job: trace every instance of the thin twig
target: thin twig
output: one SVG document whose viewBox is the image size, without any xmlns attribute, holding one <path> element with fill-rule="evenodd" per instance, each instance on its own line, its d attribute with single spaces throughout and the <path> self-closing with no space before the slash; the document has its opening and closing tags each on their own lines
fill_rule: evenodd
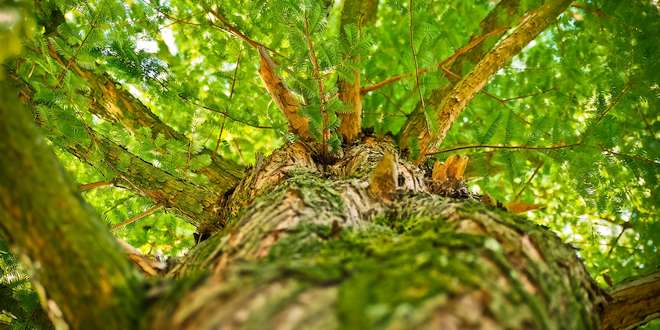
<svg viewBox="0 0 660 330">
<path fill-rule="evenodd" d="M 501 99 L 500 100 L 505 103 L 516 100 L 532 97 L 540 95 L 541 95 L 557 89 L 553 87 L 534 93 L 526 94 L 509 98 Z"/>
<path fill-rule="evenodd" d="M 610 243 L 610 248 L 607 254 L 607 257 L 609 257 L 618 243 L 619 240 L 627 229 L 631 227 L 629 226 L 623 226 L 621 231 L 613 241 L 614 242 Z"/>
<path fill-rule="evenodd" d="M 61 85 L 66 74 L 75 60 L 79 54 L 83 46 L 86 42 L 94 29 L 95 29 L 98 19 L 100 15 L 100 8 L 99 11 L 96 15 L 88 31 L 74 53 L 74 54 L 68 61 L 63 72 L 62 72 L 58 78 L 58 82 L 55 89 L 60 89 Z"/>
<path fill-rule="evenodd" d="M 537 167 L 535 169 L 532 174 L 529 178 L 521 188 L 515 196 L 513 200 L 515 201 L 518 200 L 521 195 L 531 182 L 537 174 L 538 172 L 544 164 L 544 163 L 542 160 Z"/>
<path fill-rule="evenodd" d="M 325 96 L 325 89 L 321 72 L 315 52 L 313 42 L 309 28 L 309 24 L 307 16 L 305 14 L 304 21 L 304 30 L 310 61 L 312 63 L 314 79 L 317 81 L 319 91 L 320 109 L 323 121 L 322 136 L 322 153 L 324 160 L 327 158 L 328 132 L 328 115 L 325 108 L 326 99 Z"/>
<path fill-rule="evenodd" d="M 123 222 L 112 227 L 112 230 L 115 231 L 127 225 L 131 224 L 140 220 L 162 209 L 164 205 L 158 204 L 155 205 L 142 213 L 128 219 Z"/>
<path fill-rule="evenodd" d="M 237 118 L 225 111 L 220 110 L 194 101 L 193 100 L 181 95 L 179 95 L 180 98 L 200 108 L 210 111 L 218 113 L 228 118 L 233 121 L 255 128 L 264 129 L 272 129 L 272 126 L 266 126 L 257 124 L 253 124 L 241 119 Z"/>
<path fill-rule="evenodd" d="M 112 186 L 113 184 L 113 182 L 109 181 L 100 181 L 96 182 L 90 183 L 80 185 L 79 188 L 80 191 L 86 191 L 100 187 L 108 186 Z"/>
<path fill-rule="evenodd" d="M 428 153 L 427 155 L 435 155 L 455 151 L 469 149 L 485 148 L 496 149 L 526 150 L 555 150 L 559 149 L 570 148 L 581 145 L 582 142 L 576 142 L 578 143 L 556 145 L 548 146 L 538 146 L 516 145 L 493 145 L 481 144 L 467 145 L 445 149 L 437 151 L 432 153 Z"/>
<path fill-rule="evenodd" d="M 651 165 L 660 166 L 660 162 L 655 160 L 650 159 L 636 155 L 627 154 L 613 151 L 609 149 L 603 149 L 603 152 L 609 155 L 614 156 L 621 158 L 624 158 L 631 159 L 647 163 Z"/>
<path fill-rule="evenodd" d="M 414 44 L 414 37 L 413 26 L 414 22 L 413 13 L 413 0 L 409 0 L 409 38 L 411 50 L 412 55 L 415 69 L 415 73 L 416 85 L 421 106 L 423 111 L 425 112 L 426 107 L 421 89 L 419 73 L 419 68 L 416 54 Z"/>
<path fill-rule="evenodd" d="M 232 81 L 230 89 L 229 99 L 227 103 L 228 104 L 226 110 L 227 114 L 229 111 L 229 107 L 231 106 L 231 102 L 234 94 L 237 77 L 238 70 L 240 65 L 242 54 L 242 49 L 239 49 L 239 53 L 236 62 L 236 66 L 232 77 Z M 215 158 L 219 147 L 224 129 L 226 120 L 227 117 L 223 117 L 223 119 L 214 150 L 212 157 Z"/>
</svg>

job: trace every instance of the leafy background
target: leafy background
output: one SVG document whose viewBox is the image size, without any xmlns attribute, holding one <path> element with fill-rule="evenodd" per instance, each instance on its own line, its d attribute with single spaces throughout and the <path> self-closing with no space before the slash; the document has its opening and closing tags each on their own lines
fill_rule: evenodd
<svg viewBox="0 0 660 330">
<path fill-rule="evenodd" d="M 336 80 L 356 68 L 361 70 L 363 86 L 415 70 L 410 47 L 415 49 L 419 67 L 432 67 L 461 47 L 478 28 L 479 21 L 494 7 L 495 1 L 414 1 L 412 9 L 414 19 L 409 22 L 409 1 L 381 0 L 376 21 L 358 37 L 339 39 L 339 7 L 329 1 L 223 1 L 219 8 L 214 2 L 173 0 L 95 1 L 56 1 L 44 1 L 37 17 L 23 11 L 28 2 L 12 2 L 0 5 L 0 13 L 19 13 L 19 19 L 0 21 L 0 39 L 9 45 L 0 51 L 0 59 L 14 57 L 4 65 L 35 89 L 36 116 L 64 164 L 80 183 L 111 180 L 113 172 L 99 157 L 91 167 L 57 147 L 89 141 L 86 131 L 90 129 L 119 143 L 152 164 L 202 184 L 206 178 L 191 175 L 189 155 L 205 147 L 242 165 L 254 164 L 256 154 L 267 154 L 293 138 L 287 131 L 286 121 L 272 102 L 257 75 L 258 57 L 254 50 L 225 31 L 207 12 L 218 9 L 241 31 L 277 51 L 276 59 L 286 82 L 306 99 L 306 112 L 319 131 L 318 93 L 304 43 L 303 18 L 309 18 L 325 84 L 333 94 Z M 647 273 L 660 266 L 658 212 L 660 69 L 660 10 L 657 0 L 619 1 L 589 0 L 576 3 L 491 80 L 455 123 L 435 158 L 442 160 L 453 153 L 470 156 L 469 183 L 471 190 L 490 195 L 504 203 L 516 201 L 541 207 L 527 214 L 532 221 L 549 227 L 577 249 L 591 273 L 604 287 L 630 276 Z M 192 141 L 191 146 L 150 134 L 148 127 L 131 133 L 89 112 L 88 83 L 63 68 L 47 55 L 48 39 L 65 58 L 73 58 L 82 67 L 108 76 L 120 87 L 131 92 L 164 121 Z M 163 260 L 183 255 L 193 244 L 194 228 L 175 216 L 162 211 L 117 231 L 116 235 L 147 254 Z M 363 123 L 378 135 L 396 135 L 419 100 L 415 78 L 408 78 L 365 95 Z M 0 246 L 0 295 L 8 295 L 0 321 L 15 326 L 41 327 L 39 320 L 28 317 L 36 307 L 36 298 L 29 285 L 29 273 L 15 262 L 4 244 Z M 105 186 L 82 193 L 111 227 L 152 207 L 152 202 L 127 190 Z M 448 82 L 441 73 L 433 72 L 420 76 L 419 87 L 424 97 Z M 534 146 L 541 148 L 484 148 L 477 145 Z M 524 0 L 520 6 L 531 9 L 543 1 Z M 341 103 L 332 101 L 332 113 L 344 111 Z M 19 301 L 22 311 L 6 309 L 13 301 Z M 348 54 L 359 55 L 359 63 L 345 60 Z M 201 158 L 193 160 L 202 166 L 210 160 Z M 413 42 L 408 38 L 411 25 L 415 36 Z M 63 17 L 45 15 L 59 11 Z"/>
</svg>

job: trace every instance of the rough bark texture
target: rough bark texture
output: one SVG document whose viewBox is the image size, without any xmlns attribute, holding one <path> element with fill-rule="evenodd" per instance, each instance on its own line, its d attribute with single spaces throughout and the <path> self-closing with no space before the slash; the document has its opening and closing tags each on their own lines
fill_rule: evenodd
<svg viewBox="0 0 660 330">
<path fill-rule="evenodd" d="M 246 178 L 254 193 L 236 192 L 235 201 L 244 200 L 249 207 L 232 212 L 225 228 L 197 246 L 168 276 L 178 281 L 159 288 L 159 293 L 145 326 L 154 329 L 248 329 L 261 328 L 284 329 L 384 329 L 594 329 L 599 327 L 604 294 L 591 279 L 573 250 L 548 230 L 501 210 L 487 207 L 470 195 L 457 199 L 430 192 L 427 186 L 428 175 L 412 164 L 397 157 L 396 149 L 387 141 L 368 139 L 352 149 L 323 177 L 312 161 L 302 161 L 297 168 L 295 159 L 304 159 L 305 149 L 299 145 L 291 145 L 276 152 Z M 395 191 L 390 201 L 372 191 L 373 178 L 387 174 L 387 168 L 396 173 Z M 396 165 L 382 167 L 383 162 Z"/>
<path fill-rule="evenodd" d="M 27 112 L 21 109 L 16 99 L 8 95 L 11 88 L 4 83 L 0 88 L 0 193 L 0 228 L 15 252 L 33 271 L 32 279 L 43 306 L 56 326 L 78 329 L 97 329 L 104 328 L 127 329 L 135 321 L 142 306 L 142 294 L 136 273 L 108 230 L 90 207 L 84 203 L 78 192 L 78 188 L 59 165 L 55 156 L 37 132 Z"/>
<path fill-rule="evenodd" d="M 660 316 L 660 269 L 652 274 L 617 285 L 610 293 L 609 301 L 603 313 L 603 321 L 601 329 L 605 330 L 616 329 L 632 329 Z"/>
</svg>

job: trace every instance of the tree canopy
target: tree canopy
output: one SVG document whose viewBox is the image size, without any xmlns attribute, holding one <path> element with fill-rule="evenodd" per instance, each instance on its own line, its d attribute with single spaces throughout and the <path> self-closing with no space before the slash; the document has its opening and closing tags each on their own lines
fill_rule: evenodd
<svg viewBox="0 0 660 330">
<path fill-rule="evenodd" d="M 605 286 L 660 267 L 659 191 L 660 133 L 660 5 L 654 0 L 615 1 L 603 0 L 563 1 L 520 0 L 440 1 L 404 0 L 361 1 L 275 0 L 261 1 L 117 0 L 51 1 L 11 1 L 0 4 L 0 60 L 4 61 L 3 79 L 13 82 L 60 160 L 79 183 L 85 200 L 92 204 L 115 235 L 142 252 L 163 259 L 180 257 L 195 244 L 194 228 L 210 225 L 207 216 L 213 210 L 209 189 L 222 193 L 232 190 L 246 169 L 283 144 L 296 140 L 323 146 L 318 158 L 332 158 L 362 130 L 397 141 L 404 155 L 428 168 L 456 154 L 470 158 L 465 175 L 469 189 L 507 207 L 512 212 L 525 212 L 533 222 L 548 226 L 576 248 L 591 274 Z M 0 243 L 0 297 L 11 296 L 27 310 L 33 309 L 26 273 Z"/>
</svg>

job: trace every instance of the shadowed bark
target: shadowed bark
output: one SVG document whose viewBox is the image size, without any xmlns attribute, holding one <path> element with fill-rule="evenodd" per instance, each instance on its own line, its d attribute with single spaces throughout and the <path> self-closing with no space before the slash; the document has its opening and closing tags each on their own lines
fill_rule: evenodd
<svg viewBox="0 0 660 330">
<path fill-rule="evenodd" d="M 625 281 L 613 288 L 610 294 L 609 300 L 603 313 L 603 321 L 601 329 L 605 330 L 616 329 L 632 329 L 660 316 L 660 271 L 656 270 L 655 272 L 635 279 Z"/>
<path fill-rule="evenodd" d="M 89 329 L 110 328 L 127 329 L 132 327 L 142 307 L 143 294 L 135 272 L 110 233 L 93 211 L 80 197 L 77 186 L 59 165 L 56 157 L 38 133 L 27 111 L 23 110 L 11 92 L 11 88 L 4 81 L 0 90 L 0 134 L 0 167 L 0 228 L 8 239 L 11 248 L 33 271 L 32 280 L 44 308 L 55 325 Z"/>
</svg>

